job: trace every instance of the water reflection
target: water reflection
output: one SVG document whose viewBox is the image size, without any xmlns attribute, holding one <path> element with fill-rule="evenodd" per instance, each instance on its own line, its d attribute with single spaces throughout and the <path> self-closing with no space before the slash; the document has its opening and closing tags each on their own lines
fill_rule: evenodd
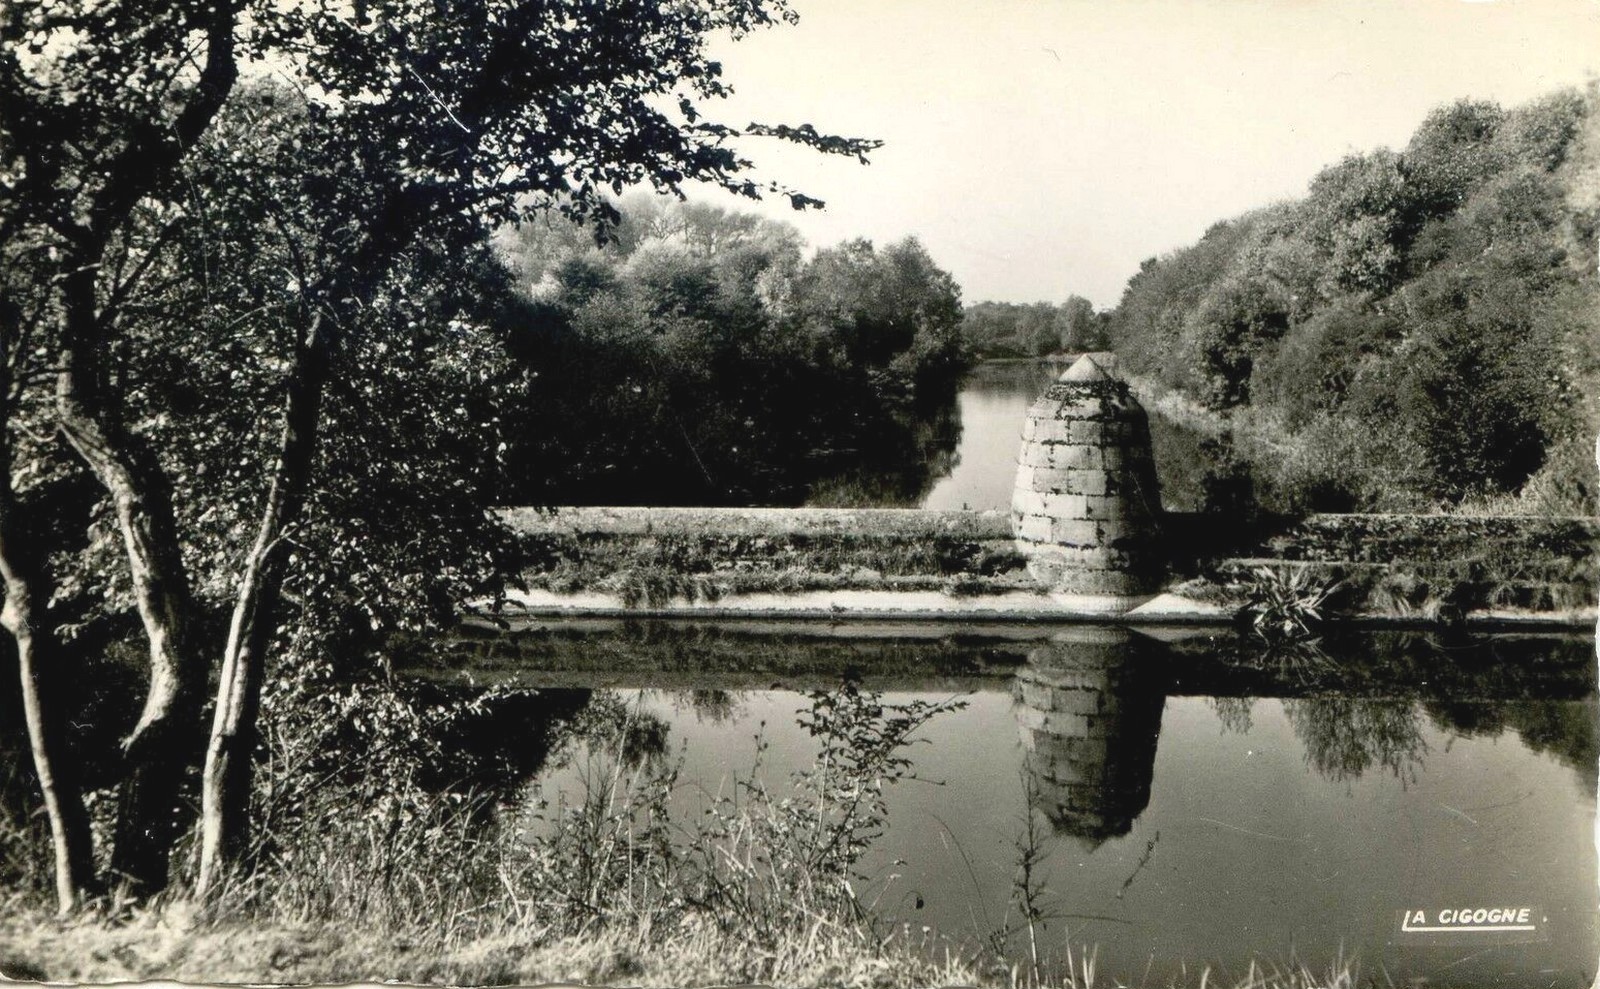
<svg viewBox="0 0 1600 989">
<path fill-rule="evenodd" d="M 813 624 L 692 627 L 614 623 L 587 634 L 558 630 L 467 645 L 475 678 L 593 692 L 557 733 L 554 754 L 533 780 L 549 800 L 578 778 L 575 755 L 609 732 L 638 758 L 664 754 L 683 785 L 674 814 L 686 828 L 703 813 L 706 795 L 732 792 L 755 772 L 775 788 L 816 766 L 817 740 L 803 724 L 816 696 L 851 679 L 889 704 L 964 698 L 966 706 L 937 714 L 907 751 L 914 777 L 886 790 L 887 824 L 862 862 L 873 895 L 893 917 L 985 944 L 1014 908 L 1020 829 L 1036 821 L 1039 904 L 1054 921 L 1041 935 L 1041 953 L 1094 943 L 1109 979 L 1156 980 L 1179 979 L 1181 964 L 1242 972 L 1252 959 L 1327 958 L 1342 947 L 1369 967 L 1424 974 L 1459 957 L 1391 958 L 1388 919 L 1403 902 L 1471 902 L 1502 895 L 1540 901 L 1554 917 L 1550 942 L 1520 957 L 1503 948 L 1458 964 L 1447 973 L 1472 983 L 1525 984 L 1504 973 L 1558 968 L 1538 983 L 1578 984 L 1596 949 L 1593 827 L 1597 722 L 1592 643 L 1580 636 L 1441 640 L 1412 634 L 1325 639 L 1310 661 L 1287 660 L 1231 636 L 1191 635 L 1167 642 L 1125 629 L 826 627 Z"/>
<path fill-rule="evenodd" d="M 1306 764 L 1324 778 L 1339 783 L 1358 778 L 1374 767 L 1379 767 L 1404 783 L 1417 781 L 1428 748 L 1421 730 L 1419 713 L 1412 701 L 1392 701 L 1337 697 L 1322 697 L 1286 701 L 1283 708 L 1297 738 L 1304 745 Z"/>
<path fill-rule="evenodd" d="M 1029 652 L 1027 664 L 1017 671 L 1012 688 L 1031 805 L 1044 813 L 1058 833 L 1077 837 L 1087 849 L 1097 847 L 1109 838 L 1124 835 L 1148 804 L 1165 696 L 1164 682 L 1156 671 L 1138 669 L 1129 632 L 1112 629 L 1092 629 L 1063 634 Z"/>
</svg>

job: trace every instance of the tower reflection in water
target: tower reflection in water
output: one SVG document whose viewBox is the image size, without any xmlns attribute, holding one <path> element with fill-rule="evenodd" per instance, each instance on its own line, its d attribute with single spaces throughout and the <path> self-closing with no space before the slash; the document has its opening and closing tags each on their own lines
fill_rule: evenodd
<svg viewBox="0 0 1600 989">
<path fill-rule="evenodd" d="M 1075 837 L 1088 851 L 1129 832 L 1135 819 L 1148 805 L 1166 690 L 1161 664 L 1141 660 L 1140 640 L 1124 629 L 1080 628 L 1064 631 L 1033 650 L 1013 681 L 1014 707 L 1024 751 L 1023 765 L 1032 806 L 1043 813 L 1058 833 Z"/>
</svg>

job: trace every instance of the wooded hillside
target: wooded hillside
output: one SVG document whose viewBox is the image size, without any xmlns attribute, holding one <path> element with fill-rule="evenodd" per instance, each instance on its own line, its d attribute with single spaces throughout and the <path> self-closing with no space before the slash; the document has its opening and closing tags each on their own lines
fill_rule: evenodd
<svg viewBox="0 0 1600 989">
<path fill-rule="evenodd" d="M 1143 263 L 1110 317 L 1110 332 L 1124 370 L 1227 416 L 1239 452 L 1267 479 L 1260 496 L 1280 507 L 1320 510 L 1407 510 L 1465 501 L 1507 512 L 1592 513 L 1597 510 L 1590 450 L 1600 419 L 1600 283 L 1596 276 L 1596 235 L 1600 220 L 1600 98 L 1592 87 L 1587 93 L 1561 92 L 1509 111 L 1488 102 L 1459 101 L 1431 112 L 1404 148 L 1351 155 L 1315 176 L 1305 197 L 1219 222 L 1193 245 Z"/>
</svg>

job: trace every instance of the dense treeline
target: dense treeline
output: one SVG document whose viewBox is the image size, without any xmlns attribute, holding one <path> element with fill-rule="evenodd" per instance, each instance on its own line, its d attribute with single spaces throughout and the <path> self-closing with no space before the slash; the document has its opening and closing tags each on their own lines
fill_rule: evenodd
<svg viewBox="0 0 1600 989">
<path fill-rule="evenodd" d="M 804 256 L 802 239 L 790 225 L 708 206 L 642 197 L 625 201 L 614 237 L 598 249 L 587 233 L 568 226 L 528 225 L 502 238 L 501 248 L 517 276 L 523 300 L 505 319 L 509 350 L 528 372 L 526 389 L 507 414 L 512 421 L 543 426 L 516 430 L 509 439 L 507 503 L 544 504 L 796 504 L 825 481 L 868 465 L 891 476 L 884 489 L 860 496 L 912 502 L 927 483 L 927 463 L 943 432 L 936 427 L 967 364 L 961 341 L 960 289 L 913 238 L 880 248 L 859 239 Z"/>
<path fill-rule="evenodd" d="M 1402 151 L 1383 149 L 1349 157 L 1317 174 L 1306 197 L 1215 224 L 1196 244 L 1142 264 L 1109 321 L 1123 368 L 1230 418 L 1239 454 L 1255 461 L 1264 499 L 1278 507 L 1321 510 L 1406 509 L 1470 500 L 1512 511 L 1594 512 L 1588 450 L 1600 418 L 1600 287 L 1595 278 L 1595 235 L 1600 220 L 1600 114 L 1595 90 L 1560 93 L 1508 112 L 1493 103 L 1461 101 L 1432 111 Z"/>
<path fill-rule="evenodd" d="M 1061 306 L 1045 302 L 1026 304 L 982 302 L 967 307 L 963 315 L 962 337 L 969 350 L 978 358 L 991 359 L 1039 357 L 1058 352 L 1072 353 L 1103 349 L 1106 344 L 1107 314 L 1095 312 L 1087 299 L 1072 294 Z"/>
</svg>

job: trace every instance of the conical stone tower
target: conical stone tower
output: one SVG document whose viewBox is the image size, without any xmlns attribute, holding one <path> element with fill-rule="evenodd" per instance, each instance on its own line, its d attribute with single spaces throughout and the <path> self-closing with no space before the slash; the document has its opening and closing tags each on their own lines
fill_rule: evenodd
<svg viewBox="0 0 1600 989">
<path fill-rule="evenodd" d="M 1074 608 L 1115 615 L 1137 606 L 1157 591 L 1162 570 L 1158 541 L 1160 505 L 1146 413 L 1123 382 L 1108 374 L 1101 363 L 1109 357 L 1085 354 L 1032 404 L 1023 427 L 1023 440 L 1012 507 L 1013 530 L 1018 550 L 1029 558 L 1028 571 L 1050 591 L 1075 597 Z"/>
<path fill-rule="evenodd" d="M 1087 852 L 1109 839 L 1126 834 L 1149 803 L 1165 696 L 1165 678 L 1158 667 L 1140 660 L 1132 634 L 1122 629 L 1085 626 L 1059 632 L 1050 642 L 1033 650 L 1013 681 L 1014 708 L 1023 747 L 1023 761 L 1032 806 L 1046 815 L 1057 833 L 1075 837 Z"/>
</svg>

